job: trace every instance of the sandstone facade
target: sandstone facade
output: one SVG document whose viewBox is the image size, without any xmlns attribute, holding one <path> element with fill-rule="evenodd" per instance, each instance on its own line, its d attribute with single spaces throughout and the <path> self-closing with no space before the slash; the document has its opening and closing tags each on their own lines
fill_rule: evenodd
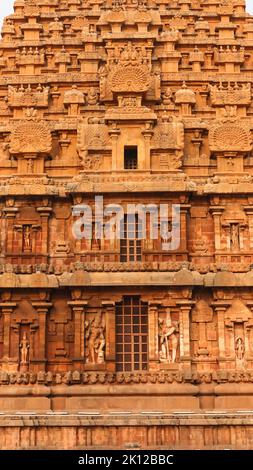
<svg viewBox="0 0 253 470">
<path fill-rule="evenodd" d="M 2 448 L 77 447 L 170 447 L 253 448 L 253 427 L 250 412 L 253 405 L 253 222 L 253 110 L 252 93 L 253 71 L 253 24 L 242 0 L 15 0 L 14 14 L 5 19 L 0 46 L 0 383 L 0 409 L 4 412 L 30 413 L 30 418 L 0 418 L 0 440 Z M 176 249 L 163 250 L 162 220 L 157 223 L 159 238 L 153 239 L 150 234 L 151 217 L 148 213 L 145 240 L 138 240 L 135 218 L 132 222 L 133 239 L 98 238 L 96 222 L 91 215 L 92 235 L 91 240 L 74 238 L 73 228 L 76 218 L 71 209 L 84 203 L 94 209 L 95 196 L 103 196 L 105 205 L 120 204 L 124 209 L 129 204 L 180 205 L 180 237 Z M 196 415 L 189 418 L 172 414 L 195 411 Z M 72 415 L 59 418 L 57 414 L 65 411 Z M 173 215 L 170 211 L 168 224 L 173 227 Z M 40 418 L 32 419 L 32 412 L 39 413 Z M 90 418 L 79 417 L 86 412 Z"/>
</svg>

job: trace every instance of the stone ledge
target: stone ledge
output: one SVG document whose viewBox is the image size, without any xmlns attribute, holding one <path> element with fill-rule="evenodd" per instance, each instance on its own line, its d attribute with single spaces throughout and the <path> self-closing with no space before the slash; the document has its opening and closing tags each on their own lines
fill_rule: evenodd
<svg viewBox="0 0 253 470">
<path fill-rule="evenodd" d="M 41 413 L 29 415 L 21 412 L 18 415 L 9 413 L 5 415 L 0 416 L 0 427 L 25 427 L 54 426 L 67 427 L 74 426 L 78 427 L 85 426 L 104 426 L 108 427 L 115 426 L 163 426 L 167 425 L 172 426 L 227 426 L 236 426 L 240 425 L 245 426 L 253 426 L 253 415 L 245 413 L 238 416 L 235 411 L 227 412 L 222 415 L 220 413 L 214 414 L 202 413 L 196 411 L 193 416 L 190 412 L 187 416 L 184 412 L 182 415 L 165 414 L 157 416 L 150 415 L 144 416 L 140 413 L 133 414 L 132 416 L 123 416 L 120 413 L 117 415 L 106 413 L 99 416 L 81 416 L 75 413 L 59 415 L 60 413 L 45 414 Z"/>
<path fill-rule="evenodd" d="M 143 286 L 187 286 L 191 287 L 195 286 L 216 287 L 253 287 L 253 272 L 243 273 L 222 272 L 214 273 L 200 274 L 199 272 L 183 269 L 176 272 L 158 272 L 154 271 L 146 272 L 142 272 L 141 280 L 138 272 L 134 271 L 130 272 L 97 272 L 77 271 L 73 273 L 64 273 L 61 275 L 51 275 L 42 273 L 26 274 L 5 273 L 0 275 L 0 288 L 44 288 L 73 287 L 77 286 L 81 287 L 112 286 L 136 286 L 134 287 Z"/>
<path fill-rule="evenodd" d="M 217 371 L 201 372 L 192 372 L 190 369 L 185 371 L 177 369 L 173 370 L 163 370 L 144 373 L 135 372 L 131 373 L 125 372 L 107 372 L 109 371 L 100 372 L 95 370 L 90 372 L 86 370 L 81 371 L 77 370 L 69 370 L 65 372 L 40 371 L 38 372 L 8 372 L 5 370 L 0 370 L 0 392 L 4 393 L 5 387 L 16 387 L 16 391 L 23 388 L 28 389 L 37 385 L 43 387 L 64 387 L 68 388 L 72 386 L 93 387 L 102 386 L 104 391 L 106 386 L 117 386 L 122 387 L 125 385 L 129 385 L 146 387 L 150 385 L 153 391 L 156 385 L 170 387 L 174 384 L 179 385 L 186 384 L 199 385 L 203 384 L 207 387 L 214 386 L 220 384 L 236 384 L 236 388 L 240 384 L 253 384 L 253 371 L 249 370 L 235 370 L 231 369 L 227 370 L 222 369 Z M 7 366 L 3 362 L 2 367 Z"/>
</svg>

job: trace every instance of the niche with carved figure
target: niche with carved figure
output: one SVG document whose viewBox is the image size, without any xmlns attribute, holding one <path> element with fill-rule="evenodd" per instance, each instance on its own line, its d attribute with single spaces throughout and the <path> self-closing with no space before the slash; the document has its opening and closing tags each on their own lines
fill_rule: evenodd
<svg viewBox="0 0 253 470">
<path fill-rule="evenodd" d="M 23 206 L 20 210 L 16 218 L 16 222 L 14 226 L 13 251 L 14 253 L 27 254 L 37 253 L 41 252 L 41 241 L 42 237 L 41 224 L 40 217 L 35 207 L 27 206 Z"/>
<path fill-rule="evenodd" d="M 85 317 L 84 330 L 84 340 L 85 360 L 86 368 L 101 368 L 105 367 L 105 347 L 106 343 L 105 328 L 105 315 L 101 309 L 96 309 L 98 310 L 88 311 Z"/>
<path fill-rule="evenodd" d="M 159 308 L 158 325 L 158 335 L 159 361 L 161 365 L 161 368 L 168 368 L 176 364 L 179 360 L 179 320 L 178 313 L 172 311 L 169 307 Z"/>
<path fill-rule="evenodd" d="M 247 216 L 242 206 L 238 203 L 234 202 L 227 205 L 222 215 L 221 220 L 221 249 L 225 251 L 235 252 L 246 251 L 249 247 L 249 240 L 248 223 Z"/>
<path fill-rule="evenodd" d="M 39 360 L 39 324 L 38 313 L 29 301 L 23 298 L 18 304 L 11 317 L 10 332 L 10 343 L 9 356 L 12 362 L 17 364 L 20 371 L 24 371 L 33 370 L 37 361 Z"/>
<path fill-rule="evenodd" d="M 233 300 L 231 304 L 226 311 L 224 316 L 225 326 L 225 356 L 229 363 L 231 368 L 243 369 L 252 367 L 253 351 L 252 338 L 253 340 L 253 315 L 251 309 L 240 299 L 238 298 Z"/>
</svg>

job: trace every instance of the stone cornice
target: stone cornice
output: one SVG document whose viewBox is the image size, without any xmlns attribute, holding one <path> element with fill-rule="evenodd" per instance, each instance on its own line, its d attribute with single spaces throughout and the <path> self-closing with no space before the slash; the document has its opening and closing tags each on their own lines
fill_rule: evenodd
<svg viewBox="0 0 253 470">
<path fill-rule="evenodd" d="M 97 272 L 77 271 L 73 273 L 66 272 L 60 275 L 39 273 L 29 274 L 22 274 L 6 273 L 0 275 L 0 288 L 20 288 L 25 289 L 29 288 L 34 289 L 40 288 L 49 289 L 80 287 L 87 287 L 92 288 L 101 287 L 116 287 L 129 286 L 138 288 L 147 286 L 158 287 L 182 287 L 186 286 L 192 288 L 196 286 L 203 287 L 234 287 L 253 288 L 253 272 L 242 273 L 222 272 L 202 274 L 196 271 L 191 271 L 184 269 L 176 272 L 156 272 L 158 271 L 142 272 L 141 278 L 138 272 L 134 271 L 126 272 L 122 271 L 118 272 Z"/>
<path fill-rule="evenodd" d="M 236 388 L 238 383 L 242 384 L 241 392 L 252 394 L 253 388 L 253 375 L 252 371 L 241 370 L 219 370 L 215 372 L 204 371 L 200 372 L 182 371 L 178 370 L 165 370 L 145 372 L 114 373 L 114 372 L 85 371 L 69 370 L 65 372 L 48 372 L 42 371 L 36 372 L 10 372 L 3 370 L 0 371 L 0 396 L 12 395 L 25 396 L 58 396 L 71 394 L 72 396 L 103 395 L 108 391 L 112 396 L 125 392 L 128 396 L 135 395 L 142 395 L 149 388 L 151 395 L 197 395 L 202 392 L 198 385 L 207 384 L 211 391 L 215 387 L 217 395 L 222 394 L 236 393 Z"/>
</svg>

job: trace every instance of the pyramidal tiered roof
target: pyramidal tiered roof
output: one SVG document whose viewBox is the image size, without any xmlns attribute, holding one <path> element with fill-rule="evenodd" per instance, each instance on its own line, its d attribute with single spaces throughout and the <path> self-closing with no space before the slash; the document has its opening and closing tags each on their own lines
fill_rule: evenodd
<svg viewBox="0 0 253 470">
<path fill-rule="evenodd" d="M 45 176 L 53 178 L 51 184 L 56 185 L 75 177 L 82 169 L 85 173 L 95 170 L 96 176 L 100 171 L 123 170 L 123 164 L 115 157 L 111 137 L 119 122 L 140 121 L 150 128 L 150 149 L 162 147 L 159 137 L 162 131 L 170 133 L 170 144 L 166 139 L 166 146 L 177 151 L 171 161 L 163 160 L 163 170 L 179 170 L 200 184 L 200 175 L 204 178 L 231 170 L 232 162 L 237 173 L 244 173 L 243 155 L 229 161 L 224 157 L 218 158 L 217 169 L 212 169 L 214 152 L 234 151 L 247 152 L 251 151 L 250 124 L 251 72 L 252 20 L 245 12 L 245 0 L 217 1 L 189 1 L 109 0 L 31 1 L 19 0 L 14 3 L 15 13 L 6 18 L 2 30 L 1 55 L 0 59 L 1 89 L 0 113 L 2 142 L 1 157 L 1 176 L 9 183 L 24 178 L 31 187 L 30 173 L 37 177 Z M 147 171 L 162 169 L 158 162 L 146 155 L 140 163 L 140 169 Z M 195 156 L 184 150 L 186 135 L 196 133 Z M 92 146 L 108 154 L 91 157 Z M 94 174 L 87 179 L 94 185 Z M 118 189 L 116 176 L 114 187 Z M 192 169 L 197 165 L 198 172 Z"/>
</svg>

